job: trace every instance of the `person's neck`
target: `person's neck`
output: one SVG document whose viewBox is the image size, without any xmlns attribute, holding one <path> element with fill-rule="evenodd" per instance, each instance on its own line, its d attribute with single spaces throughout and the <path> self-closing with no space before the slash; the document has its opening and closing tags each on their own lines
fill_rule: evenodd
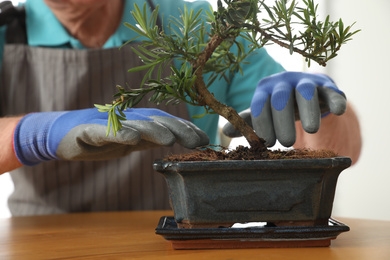
<svg viewBox="0 0 390 260">
<path fill-rule="evenodd" d="M 81 42 L 85 47 L 92 48 L 101 48 L 109 38 L 117 29 L 121 20 L 124 6 L 123 0 L 109 0 L 99 3 L 83 4 L 77 3 L 72 3 L 72 1 L 67 1 L 45 0 L 45 1 L 57 18 L 70 34 Z"/>
</svg>

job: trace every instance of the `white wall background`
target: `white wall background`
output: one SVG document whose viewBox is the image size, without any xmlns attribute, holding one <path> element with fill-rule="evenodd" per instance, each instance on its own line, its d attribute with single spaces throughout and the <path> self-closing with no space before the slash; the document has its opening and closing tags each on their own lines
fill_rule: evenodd
<svg viewBox="0 0 390 260">
<path fill-rule="evenodd" d="M 390 191 L 389 187 L 390 181 L 389 156 L 390 141 L 389 136 L 390 119 L 388 106 L 390 93 L 388 76 L 390 75 L 390 53 L 387 49 L 390 41 L 390 18 L 389 14 L 390 6 L 390 1 L 386 0 L 357 1 L 349 0 L 329 0 L 329 9 L 335 17 L 343 17 L 346 23 L 352 23 L 356 21 L 356 27 L 363 30 L 354 37 L 354 40 L 348 43 L 337 58 L 329 65 L 328 72 L 346 93 L 348 98 L 354 105 L 360 120 L 363 138 L 363 147 L 360 159 L 356 165 L 342 173 L 338 187 L 334 211 L 334 215 L 341 216 L 390 220 Z"/>
<path fill-rule="evenodd" d="M 390 220 L 390 191 L 389 187 L 390 181 L 390 171 L 388 166 L 390 141 L 389 134 L 390 122 L 389 109 L 385 106 L 389 103 L 390 89 L 387 77 L 390 73 L 390 53 L 387 49 L 390 41 L 390 17 L 387 13 L 390 9 L 390 1 L 386 0 L 358 1 L 348 0 L 336 0 L 318 1 L 321 8 L 331 15 L 332 21 L 342 17 L 346 24 L 350 24 L 356 21 L 355 29 L 363 29 L 358 35 L 341 50 L 340 55 L 333 61 L 329 62 L 326 72 L 337 82 L 339 87 L 343 90 L 354 107 L 360 119 L 364 144 L 360 159 L 356 165 L 344 171 L 340 176 L 335 199 L 333 216 L 386 220 Z M 282 51 L 278 48 L 268 48 L 271 55 L 289 70 L 305 70 L 302 60 L 298 55 L 290 56 L 287 51 Z M 2 174 L 0 178 L 0 218 L 9 217 L 10 215 L 6 205 L 6 199 L 14 187 L 8 174 Z M 313 66 L 309 71 L 324 71 L 320 67 Z M 215 6 L 217 0 L 208 0 Z M 233 142 L 237 144 L 241 140 Z"/>
</svg>

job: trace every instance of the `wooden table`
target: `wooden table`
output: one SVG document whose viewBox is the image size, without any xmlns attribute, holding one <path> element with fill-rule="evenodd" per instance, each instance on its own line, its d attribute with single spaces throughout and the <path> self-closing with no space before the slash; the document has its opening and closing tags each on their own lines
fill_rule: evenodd
<svg viewBox="0 0 390 260">
<path fill-rule="evenodd" d="M 348 225 L 351 231 L 340 234 L 330 247 L 318 248 L 241 249 L 209 250 L 173 250 L 170 243 L 160 236 L 155 234 L 155 229 L 161 216 L 169 216 L 173 213 L 169 211 L 147 211 L 145 212 L 114 212 L 73 214 L 25 217 L 16 217 L 8 219 L 0 219 L 0 259 L 21 259 L 25 260 L 36 259 L 182 259 L 186 260 L 195 259 L 314 259 L 338 259 L 365 260 L 390 259 L 390 222 L 340 218 L 339 220 Z"/>
</svg>

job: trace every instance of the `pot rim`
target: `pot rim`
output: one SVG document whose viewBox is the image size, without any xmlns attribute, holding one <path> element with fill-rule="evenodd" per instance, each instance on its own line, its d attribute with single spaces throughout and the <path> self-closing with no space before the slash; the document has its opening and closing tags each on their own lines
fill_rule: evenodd
<svg viewBox="0 0 390 260">
<path fill-rule="evenodd" d="M 225 170 L 228 168 L 229 170 L 242 169 L 251 170 L 284 168 L 293 169 L 297 168 L 304 169 L 333 168 L 346 168 L 350 166 L 352 162 L 351 158 L 340 156 L 339 157 L 304 159 L 284 159 L 262 160 L 236 160 L 214 161 L 181 161 L 177 162 L 158 160 L 154 161 L 153 168 L 157 171 L 181 171 L 220 170 Z"/>
</svg>

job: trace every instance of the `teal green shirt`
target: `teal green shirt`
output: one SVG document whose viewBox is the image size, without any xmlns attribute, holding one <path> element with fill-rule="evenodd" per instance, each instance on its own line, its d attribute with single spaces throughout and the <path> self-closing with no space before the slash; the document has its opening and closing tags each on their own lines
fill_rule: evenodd
<svg viewBox="0 0 390 260">
<path fill-rule="evenodd" d="M 211 85 L 209 89 L 219 101 L 233 107 L 239 112 L 249 107 L 253 93 L 259 80 L 264 77 L 283 71 L 282 66 L 274 61 L 267 53 L 265 49 L 261 49 L 247 59 L 250 64 L 242 64 L 244 75 L 237 73 L 228 84 L 225 80 L 216 81 Z M 28 44 L 32 46 L 41 46 L 57 48 L 67 48 L 86 49 L 83 45 L 69 34 L 42 0 L 27 0 L 25 4 L 26 10 L 26 20 Z M 113 35 L 108 39 L 103 48 L 119 47 L 125 42 L 137 36 L 132 30 L 123 25 L 126 21 L 134 24 L 135 22 L 130 12 L 134 9 L 135 2 L 141 9 L 146 1 L 144 0 L 125 0 L 125 6 L 121 24 Z M 169 16 L 180 17 L 180 9 L 183 9 L 186 4 L 188 9 L 193 9 L 196 11 L 200 9 L 209 10 L 209 3 L 205 1 L 185 2 L 181 0 L 154 0 L 155 4 L 160 6 L 160 14 L 163 16 L 164 26 L 167 32 L 168 20 Z M 218 115 L 207 115 L 200 119 L 193 119 L 194 123 L 208 134 L 210 138 L 210 143 L 217 144 L 219 143 L 217 135 L 218 121 Z M 190 116 L 204 114 L 204 108 L 188 105 Z M 4 43 L 4 37 L 5 27 L 0 27 L 0 60 L 1 62 Z"/>
</svg>

